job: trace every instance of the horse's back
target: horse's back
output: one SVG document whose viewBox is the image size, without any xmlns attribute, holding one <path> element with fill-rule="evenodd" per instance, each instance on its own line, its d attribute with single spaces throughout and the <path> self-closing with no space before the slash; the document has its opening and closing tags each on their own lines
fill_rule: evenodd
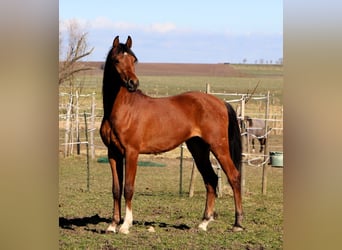
<svg viewBox="0 0 342 250">
<path fill-rule="evenodd" d="M 187 92 L 171 97 L 172 100 L 177 103 L 182 105 L 186 105 L 189 106 L 194 109 L 200 109 L 201 113 L 218 113 L 222 112 L 226 114 L 227 114 L 227 111 L 223 101 L 212 95 L 201 92 L 195 91 L 190 91 L 192 92 Z M 187 106 L 183 106 L 184 109 Z"/>
<path fill-rule="evenodd" d="M 251 119 L 252 123 L 250 124 L 250 128 L 247 129 L 249 133 L 254 134 L 256 136 L 260 136 L 264 134 L 265 132 L 265 121 L 260 119 Z"/>
</svg>

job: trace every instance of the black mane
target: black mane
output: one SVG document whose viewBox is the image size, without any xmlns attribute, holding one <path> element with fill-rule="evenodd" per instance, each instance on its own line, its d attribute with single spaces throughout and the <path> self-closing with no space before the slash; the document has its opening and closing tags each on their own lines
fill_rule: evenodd
<svg viewBox="0 0 342 250">
<path fill-rule="evenodd" d="M 116 48 L 111 47 L 106 58 L 105 67 L 104 66 L 103 84 L 102 89 L 103 101 L 104 117 L 109 117 L 115 99 L 120 89 L 123 84 L 121 79 L 119 75 L 114 66 L 115 62 L 114 60 L 114 56 L 123 53 L 127 53 L 133 56 L 136 63 L 138 60 L 133 51 L 124 44 L 120 43 Z"/>
</svg>

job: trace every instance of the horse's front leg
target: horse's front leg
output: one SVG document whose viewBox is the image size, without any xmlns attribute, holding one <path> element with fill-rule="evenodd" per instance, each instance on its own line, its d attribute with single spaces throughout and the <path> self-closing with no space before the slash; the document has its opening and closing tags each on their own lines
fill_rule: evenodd
<svg viewBox="0 0 342 250">
<path fill-rule="evenodd" d="M 129 228 L 132 226 L 133 222 L 132 204 L 132 200 L 134 192 L 134 186 L 137 168 L 138 153 L 139 152 L 127 150 L 125 156 L 125 185 L 124 189 L 125 205 L 126 206 L 125 213 L 126 211 L 124 221 L 119 231 L 121 233 L 128 234 L 129 232 Z"/>
<path fill-rule="evenodd" d="M 112 222 L 107 229 L 108 232 L 118 232 L 118 226 L 121 220 L 121 200 L 123 185 L 123 156 L 119 155 L 120 154 L 115 154 L 109 150 L 108 151 L 108 156 L 112 172 L 112 183 L 113 205 L 113 220 Z"/>
</svg>

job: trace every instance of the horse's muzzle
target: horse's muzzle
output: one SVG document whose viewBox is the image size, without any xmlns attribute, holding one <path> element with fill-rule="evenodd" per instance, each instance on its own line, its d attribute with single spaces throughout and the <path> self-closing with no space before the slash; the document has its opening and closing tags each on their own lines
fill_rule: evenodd
<svg viewBox="0 0 342 250">
<path fill-rule="evenodd" d="M 134 80 L 133 79 L 129 79 L 126 83 L 126 88 L 127 88 L 129 92 L 133 92 L 136 91 L 139 85 L 139 81 L 138 79 Z"/>
</svg>

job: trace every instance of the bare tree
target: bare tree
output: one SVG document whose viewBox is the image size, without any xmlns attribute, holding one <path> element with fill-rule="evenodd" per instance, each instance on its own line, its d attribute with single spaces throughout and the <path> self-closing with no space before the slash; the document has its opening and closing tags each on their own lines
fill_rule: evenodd
<svg viewBox="0 0 342 250">
<path fill-rule="evenodd" d="M 68 42 L 65 55 L 63 55 L 64 50 L 62 49 L 63 41 L 62 32 L 59 33 L 59 43 L 60 49 L 59 53 L 60 57 L 59 68 L 59 85 L 68 88 L 69 96 L 68 104 L 66 106 L 66 112 L 65 143 L 65 156 L 72 154 L 73 146 L 75 140 L 73 130 L 75 130 L 77 145 L 77 151 L 79 155 L 80 150 L 79 121 L 79 95 L 81 91 L 83 83 L 76 79 L 76 74 L 83 71 L 91 70 L 93 68 L 87 66 L 82 63 L 82 59 L 91 54 L 94 48 L 89 49 L 87 42 L 87 33 L 83 32 L 79 24 L 75 19 L 69 22 L 67 29 L 68 34 L 67 38 Z"/>
<path fill-rule="evenodd" d="M 74 82 L 73 79 L 76 73 L 83 71 L 89 70 L 93 69 L 80 63 L 81 59 L 91 54 L 94 48 L 89 49 L 87 42 L 87 33 L 82 31 L 79 23 L 75 20 L 71 20 L 68 26 L 68 45 L 66 53 L 64 60 L 60 61 L 59 66 L 59 85 L 68 82 L 71 88 Z M 60 32 L 59 42 L 60 48 L 60 57 L 62 52 L 62 46 L 63 40 Z"/>
</svg>

